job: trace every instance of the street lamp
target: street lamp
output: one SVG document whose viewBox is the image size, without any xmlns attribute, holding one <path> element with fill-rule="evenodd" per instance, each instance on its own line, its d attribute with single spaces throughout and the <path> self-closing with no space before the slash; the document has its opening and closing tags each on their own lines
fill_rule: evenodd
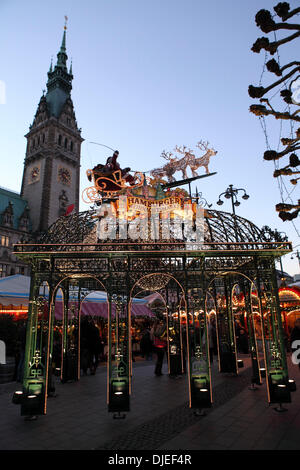
<svg viewBox="0 0 300 470">
<path fill-rule="evenodd" d="M 224 192 L 219 195 L 219 199 L 217 202 L 218 205 L 221 205 L 225 202 L 221 200 L 221 196 L 223 196 L 227 199 L 231 199 L 232 205 L 232 211 L 235 216 L 235 207 L 239 207 L 240 203 L 237 198 L 237 193 L 238 195 L 239 191 L 243 191 L 244 193 L 242 197 L 242 199 L 246 200 L 250 197 L 249 196 L 243 188 L 233 188 L 233 185 L 229 185 L 225 192 Z"/>
<path fill-rule="evenodd" d="M 299 250 L 296 250 L 298 251 L 292 253 L 291 259 L 294 259 L 293 255 L 295 255 L 298 260 L 299 264 L 299 268 L 300 266 L 300 257 Z"/>
</svg>

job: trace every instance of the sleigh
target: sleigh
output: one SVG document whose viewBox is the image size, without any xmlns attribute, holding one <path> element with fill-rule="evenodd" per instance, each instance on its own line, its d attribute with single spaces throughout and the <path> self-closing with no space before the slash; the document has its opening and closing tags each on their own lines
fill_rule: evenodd
<svg viewBox="0 0 300 470">
<path fill-rule="evenodd" d="M 142 186 L 144 182 L 144 174 L 136 171 L 133 176 L 128 174 L 122 175 L 122 170 L 117 170 L 110 173 L 105 173 L 100 170 L 87 170 L 86 173 L 89 180 L 94 183 L 94 185 L 85 189 L 82 196 L 85 203 L 94 202 L 102 199 L 102 197 L 114 197 L 121 191 L 125 189 L 133 189 Z"/>
</svg>

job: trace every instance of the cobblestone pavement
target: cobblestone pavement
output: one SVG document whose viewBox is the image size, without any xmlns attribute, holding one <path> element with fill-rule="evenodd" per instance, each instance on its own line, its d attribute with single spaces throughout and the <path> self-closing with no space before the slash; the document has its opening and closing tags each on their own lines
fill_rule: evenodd
<svg viewBox="0 0 300 470">
<path fill-rule="evenodd" d="M 11 403 L 12 394 L 16 387 L 16 383 L 0 385 L 0 450 L 17 450 L 28 449 L 36 450 L 85 449 L 134 450 L 159 449 L 163 450 L 226 449 L 300 449 L 300 401 L 299 390 L 292 394 L 293 403 L 286 405 L 287 413 L 276 413 L 273 406 L 269 407 L 266 398 L 266 388 L 264 384 L 255 391 L 248 390 L 251 375 L 249 358 L 244 358 L 245 368 L 241 369 L 238 377 L 229 377 L 218 373 L 216 361 L 212 369 L 214 406 L 202 417 L 196 417 L 187 405 L 188 395 L 187 382 L 185 377 L 175 380 L 168 377 L 165 363 L 162 377 L 154 377 L 154 364 L 150 362 L 134 363 L 133 393 L 131 399 L 131 409 L 125 420 L 114 420 L 107 411 L 106 398 L 106 371 L 104 367 L 99 368 L 95 376 L 86 376 L 76 383 L 61 384 L 58 380 L 56 385 L 57 397 L 48 399 L 47 415 L 30 422 L 24 420 L 20 415 L 20 407 Z M 291 377 L 295 378 L 300 391 L 300 373 L 298 367 L 291 365 Z"/>
</svg>

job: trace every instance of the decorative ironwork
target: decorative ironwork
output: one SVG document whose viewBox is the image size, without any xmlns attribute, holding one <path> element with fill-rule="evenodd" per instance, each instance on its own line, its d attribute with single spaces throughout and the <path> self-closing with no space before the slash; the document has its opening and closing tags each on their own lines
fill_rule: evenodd
<svg viewBox="0 0 300 470">
<path fill-rule="evenodd" d="M 264 235 L 260 229 L 254 224 L 245 218 L 238 216 L 233 217 L 231 213 L 213 210 L 205 210 L 204 217 L 204 243 L 221 243 L 236 242 L 236 229 L 239 236 L 239 241 L 247 243 L 256 242 L 262 242 L 266 240 Z M 58 219 L 39 240 L 40 244 L 70 244 L 87 243 L 92 233 L 95 236 L 94 243 L 97 243 L 95 227 L 98 220 L 96 210 L 91 210 L 78 213 L 72 213 L 68 216 L 63 216 Z M 112 244 L 112 240 L 101 240 L 101 245 Z M 118 231 L 116 232 L 117 237 L 115 243 L 121 246 L 122 239 L 118 239 Z M 157 244 L 150 240 L 154 246 Z"/>
</svg>

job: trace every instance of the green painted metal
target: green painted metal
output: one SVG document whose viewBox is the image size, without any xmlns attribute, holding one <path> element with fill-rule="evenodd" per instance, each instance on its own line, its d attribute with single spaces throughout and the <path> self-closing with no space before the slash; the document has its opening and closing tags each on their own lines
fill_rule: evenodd
<svg viewBox="0 0 300 470">
<path fill-rule="evenodd" d="M 255 330 L 254 317 L 252 307 L 251 296 L 252 288 L 253 284 L 244 280 L 242 287 L 243 289 L 246 313 L 247 331 L 248 329 L 249 346 L 251 358 L 252 366 L 252 384 L 262 385 L 262 381 L 260 368 L 259 353 L 257 344 L 257 340 Z"/>
<path fill-rule="evenodd" d="M 114 294 L 110 297 L 109 320 L 109 333 L 110 339 L 108 377 L 108 411 L 116 413 L 126 412 L 130 410 L 130 383 L 129 347 L 128 314 L 128 297 Z M 112 303 L 115 308 L 115 314 L 112 313 Z"/>
<path fill-rule="evenodd" d="M 49 329 L 49 307 L 45 310 L 45 300 L 39 296 L 39 291 L 41 280 L 33 270 L 30 289 L 30 299 L 26 338 L 26 345 L 24 365 L 23 388 L 23 397 L 21 405 L 21 415 L 31 416 L 45 413 L 47 389 L 47 371 L 48 351 Z M 47 318 L 44 318 L 45 314 Z"/>
<path fill-rule="evenodd" d="M 22 414 L 40 414 L 46 412 L 47 393 L 46 388 L 50 381 L 48 374 L 51 369 L 51 361 L 53 338 L 53 306 L 48 302 L 48 318 L 39 317 L 39 288 L 42 282 L 48 282 L 51 294 L 62 280 L 68 276 L 95 277 L 101 281 L 108 294 L 109 347 L 108 360 L 108 410 L 114 413 L 122 413 L 130 410 L 131 375 L 132 369 L 129 301 L 132 289 L 138 280 L 148 274 L 164 272 L 174 278 L 183 288 L 183 292 L 172 284 L 176 299 L 176 308 L 183 311 L 193 320 L 184 326 L 181 321 L 172 323 L 179 328 L 181 367 L 184 363 L 183 352 L 186 348 L 187 374 L 189 385 L 189 403 L 192 408 L 205 408 L 212 404 L 208 328 L 205 301 L 206 293 L 216 277 L 223 279 L 221 285 L 226 298 L 226 307 L 217 306 L 217 317 L 219 349 L 226 344 L 232 358 L 230 372 L 237 373 L 231 292 L 237 269 L 250 278 L 255 279 L 260 302 L 266 301 L 266 307 L 270 312 L 263 330 L 263 342 L 265 346 L 268 390 L 270 395 L 269 402 L 283 400 L 283 393 L 277 395 L 272 392 L 281 388 L 276 385 L 286 385 L 288 376 L 275 274 L 274 259 L 290 251 L 290 244 L 273 245 L 255 244 L 231 244 L 222 249 L 216 243 L 200 250 L 187 250 L 174 246 L 161 249 L 151 247 L 151 242 L 145 247 L 128 245 L 116 248 L 108 243 L 105 249 L 103 244 L 16 245 L 15 253 L 32 264 L 32 273 L 27 333 L 24 380 L 23 386 L 25 394 L 36 392 L 41 398 L 39 406 L 30 410 L 25 402 L 20 409 Z M 67 352 L 68 346 L 66 331 L 68 320 L 68 296 L 69 289 L 65 283 L 65 325 L 62 345 Z M 252 347 L 255 343 L 252 337 L 253 325 L 248 314 L 248 327 Z M 246 297 L 247 311 L 251 311 L 248 292 Z M 198 311 L 199 329 L 196 323 L 194 314 Z M 224 265 L 229 276 L 224 277 Z M 180 304 L 179 297 L 186 301 Z M 63 361 L 63 378 L 65 366 Z M 222 366 L 222 352 L 220 356 Z"/>
<path fill-rule="evenodd" d="M 187 321 L 189 338 L 189 365 L 190 371 L 189 375 L 190 383 L 190 391 L 191 399 L 190 404 L 191 408 L 196 408 L 200 409 L 212 407 L 212 392 L 211 375 L 209 351 L 209 344 L 208 327 L 205 303 L 205 292 L 204 275 L 198 279 L 199 287 L 188 290 L 189 304 L 188 313 L 191 313 L 192 325 Z"/>
<path fill-rule="evenodd" d="M 288 382 L 288 371 L 281 319 L 281 314 L 279 300 L 274 259 L 269 259 L 267 264 L 266 260 L 263 262 L 257 261 L 257 275 L 258 293 L 263 315 L 263 336 L 266 371 L 266 380 L 268 392 L 268 399 L 269 403 L 287 403 L 291 402 L 291 395 Z"/>
<path fill-rule="evenodd" d="M 231 280 L 228 275 L 225 275 L 219 279 L 219 287 L 215 286 L 215 293 L 216 297 L 215 300 L 217 313 L 216 318 L 218 344 L 219 366 L 219 372 L 238 374 L 238 370 L 236 354 L 236 344 L 232 308 L 232 289 L 233 285 Z"/>
</svg>

